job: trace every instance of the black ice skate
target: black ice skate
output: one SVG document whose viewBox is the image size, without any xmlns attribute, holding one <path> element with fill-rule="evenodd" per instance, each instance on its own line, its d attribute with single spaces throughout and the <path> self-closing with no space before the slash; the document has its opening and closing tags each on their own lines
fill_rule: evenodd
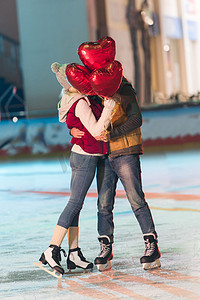
<svg viewBox="0 0 200 300">
<path fill-rule="evenodd" d="M 67 267 L 69 270 L 70 271 L 77 268 L 81 268 L 85 270 L 92 269 L 93 267 L 93 263 L 87 261 L 83 255 L 80 248 L 79 249 L 78 247 L 74 249 L 70 249 L 68 254 L 67 261 Z"/>
<path fill-rule="evenodd" d="M 42 264 L 46 265 L 47 263 L 54 271 L 52 272 L 50 271 L 38 264 L 38 266 L 47 272 L 54 276 L 58 278 L 61 278 L 64 273 L 64 270 L 60 264 L 61 258 L 61 250 L 64 254 L 65 257 L 66 255 L 66 254 L 64 250 L 59 247 L 55 245 L 50 245 L 46 251 L 42 253 L 42 254 L 39 260 Z"/>
<path fill-rule="evenodd" d="M 112 264 L 111 261 L 113 257 L 112 248 L 112 242 L 111 244 L 110 239 L 108 236 L 104 235 L 105 236 L 99 236 L 98 239 L 100 243 L 100 246 L 101 250 L 99 254 L 100 255 L 96 257 L 94 262 L 97 267 L 99 271 L 104 271 L 109 270 L 112 268 Z"/>
<path fill-rule="evenodd" d="M 159 259 L 161 256 L 158 246 L 157 238 L 156 238 L 155 234 L 151 233 L 149 234 L 147 234 L 143 235 L 143 236 L 145 243 L 146 248 L 144 254 L 140 259 L 141 264 L 143 264 L 143 268 L 146 270 L 154 268 L 157 268 L 161 266 L 160 260 Z"/>
</svg>

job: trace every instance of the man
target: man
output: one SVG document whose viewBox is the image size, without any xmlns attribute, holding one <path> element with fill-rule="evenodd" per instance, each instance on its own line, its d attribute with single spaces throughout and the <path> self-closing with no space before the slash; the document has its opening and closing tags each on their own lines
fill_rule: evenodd
<svg viewBox="0 0 200 300">
<path fill-rule="evenodd" d="M 110 261 L 113 257 L 112 250 L 114 231 L 113 215 L 114 201 L 116 190 L 117 181 L 120 179 L 124 187 L 128 199 L 141 229 L 146 246 L 145 252 L 140 261 L 143 265 L 144 269 L 148 269 L 154 267 L 160 267 L 160 263 L 159 259 L 161 255 L 157 243 L 157 235 L 151 213 L 143 192 L 141 179 L 140 156 L 143 152 L 140 128 L 142 124 L 142 117 L 135 91 L 124 77 L 117 93 L 111 97 L 117 102 L 113 111 L 110 129 L 102 132 L 102 134 L 95 139 L 105 140 L 109 141 L 109 157 L 103 161 L 101 166 L 97 170 L 98 206 L 98 226 L 99 240 L 101 247 L 101 251 L 94 261 L 100 271 L 111 267 Z M 71 134 L 74 134 L 72 129 Z"/>
</svg>

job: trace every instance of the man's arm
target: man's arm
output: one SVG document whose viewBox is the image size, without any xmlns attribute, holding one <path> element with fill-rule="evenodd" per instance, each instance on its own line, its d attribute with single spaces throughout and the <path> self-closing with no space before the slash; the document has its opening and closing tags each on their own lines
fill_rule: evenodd
<svg viewBox="0 0 200 300">
<path fill-rule="evenodd" d="M 113 139 L 126 134 L 136 129 L 142 125 L 142 117 L 140 108 L 137 99 L 135 91 L 130 85 L 131 84 L 127 84 L 118 90 L 118 92 L 121 97 L 121 104 L 123 109 L 126 113 L 128 117 L 128 118 L 125 122 L 120 125 L 113 128 L 111 128 L 111 130 L 109 134 L 109 139 Z"/>
</svg>

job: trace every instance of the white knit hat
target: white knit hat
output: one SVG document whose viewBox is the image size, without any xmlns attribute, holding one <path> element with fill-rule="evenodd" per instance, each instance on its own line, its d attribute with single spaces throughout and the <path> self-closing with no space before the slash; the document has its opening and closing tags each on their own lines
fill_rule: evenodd
<svg viewBox="0 0 200 300">
<path fill-rule="evenodd" d="M 67 78 L 65 72 L 67 65 L 68 64 L 60 64 L 56 62 L 54 62 L 51 66 L 52 71 L 55 73 L 58 81 L 65 90 L 66 90 L 71 86 L 67 80 Z"/>
</svg>

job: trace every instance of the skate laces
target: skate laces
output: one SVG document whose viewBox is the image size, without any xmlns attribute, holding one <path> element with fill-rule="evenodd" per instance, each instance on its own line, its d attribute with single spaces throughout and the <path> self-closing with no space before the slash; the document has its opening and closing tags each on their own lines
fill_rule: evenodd
<svg viewBox="0 0 200 300">
<path fill-rule="evenodd" d="M 146 250 L 145 248 L 144 256 L 151 256 L 154 252 L 156 247 L 156 243 L 155 241 L 151 242 L 150 241 L 148 238 L 146 241 L 145 239 L 145 244 Z"/>
<path fill-rule="evenodd" d="M 80 248 L 78 246 L 77 248 L 71 249 L 69 249 L 69 253 L 68 257 L 69 257 L 71 253 L 76 252 L 78 252 L 78 255 L 81 260 L 85 262 L 88 262 L 85 257 L 84 257 L 82 252 Z"/>
<path fill-rule="evenodd" d="M 64 249 L 63 250 L 61 247 L 60 252 L 64 252 L 63 253 L 66 258 L 67 255 Z"/>
<path fill-rule="evenodd" d="M 65 257 L 67 256 L 65 250 L 60 247 L 54 247 L 53 251 L 52 252 L 52 256 L 55 257 L 56 260 L 57 258 L 58 264 L 61 260 L 61 253 L 62 251 Z"/>
<path fill-rule="evenodd" d="M 78 248 L 78 252 L 79 256 L 83 262 L 84 261 L 87 262 L 85 257 L 83 255 L 83 253 L 82 253 L 80 248 Z"/>
<path fill-rule="evenodd" d="M 103 241 L 100 241 L 101 251 L 99 255 L 99 256 L 103 256 L 103 257 L 107 255 L 108 252 L 109 254 L 110 250 L 110 244 L 104 244 Z"/>
</svg>

